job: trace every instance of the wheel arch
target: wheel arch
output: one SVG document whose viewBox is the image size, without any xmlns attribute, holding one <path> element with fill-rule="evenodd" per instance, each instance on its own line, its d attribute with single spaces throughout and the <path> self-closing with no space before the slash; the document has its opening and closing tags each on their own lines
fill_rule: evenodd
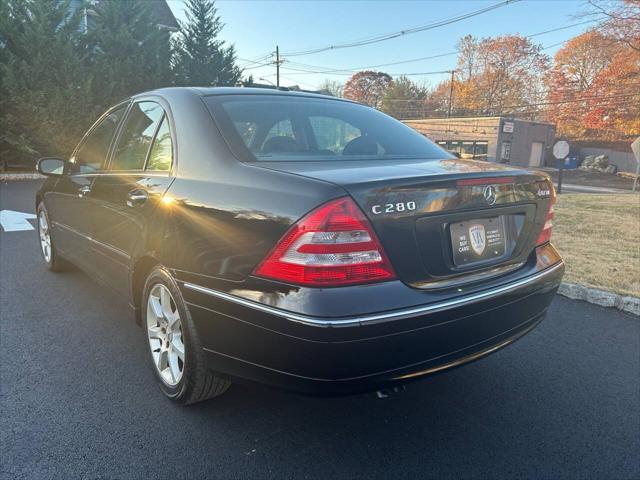
<svg viewBox="0 0 640 480">
<path fill-rule="evenodd" d="M 138 325 L 142 325 L 141 310 L 141 303 L 144 286 L 147 278 L 152 269 L 161 263 L 153 256 L 149 255 L 144 255 L 136 260 L 136 261 L 131 272 L 130 289 L 131 291 L 130 296 L 135 316 L 135 320 Z"/>
</svg>

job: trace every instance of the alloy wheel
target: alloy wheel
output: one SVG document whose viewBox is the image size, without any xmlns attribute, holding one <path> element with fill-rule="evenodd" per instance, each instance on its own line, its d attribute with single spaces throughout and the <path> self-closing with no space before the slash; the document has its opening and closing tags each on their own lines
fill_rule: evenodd
<svg viewBox="0 0 640 480">
<path fill-rule="evenodd" d="M 49 264 L 51 261 L 51 240 L 49 231 L 49 227 L 46 215 L 44 210 L 40 210 L 38 217 L 38 232 L 39 234 L 41 247 L 45 261 Z"/>
<path fill-rule="evenodd" d="M 169 386 L 174 387 L 179 383 L 183 375 L 185 360 L 185 346 L 183 340 L 182 324 L 176 303 L 168 288 L 162 284 L 157 284 L 152 287 L 148 297 L 147 308 L 147 329 L 149 343 L 154 364 L 162 380 Z"/>
</svg>

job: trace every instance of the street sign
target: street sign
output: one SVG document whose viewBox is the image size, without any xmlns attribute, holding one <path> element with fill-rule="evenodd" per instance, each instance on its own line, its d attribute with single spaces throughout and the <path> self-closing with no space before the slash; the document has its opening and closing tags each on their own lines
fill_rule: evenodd
<svg viewBox="0 0 640 480">
<path fill-rule="evenodd" d="M 561 160 L 567 157 L 570 151 L 569 143 L 563 140 L 559 140 L 561 141 L 556 142 L 553 148 L 553 154 L 556 159 Z"/>
<path fill-rule="evenodd" d="M 35 229 L 27 220 L 36 218 L 36 215 L 32 214 L 8 210 L 2 210 L 0 213 L 0 224 L 5 232 L 33 230 Z"/>
<path fill-rule="evenodd" d="M 506 133 L 513 133 L 514 131 L 514 123 L 512 122 L 504 122 L 503 127 L 503 132 Z"/>
<path fill-rule="evenodd" d="M 562 193 L 562 180 L 563 174 L 564 160 L 568 155 L 570 151 L 570 147 L 568 142 L 564 140 L 560 140 L 556 142 L 553 148 L 553 155 L 557 160 L 561 160 L 560 165 L 558 176 L 558 180 L 557 193 Z"/>
</svg>

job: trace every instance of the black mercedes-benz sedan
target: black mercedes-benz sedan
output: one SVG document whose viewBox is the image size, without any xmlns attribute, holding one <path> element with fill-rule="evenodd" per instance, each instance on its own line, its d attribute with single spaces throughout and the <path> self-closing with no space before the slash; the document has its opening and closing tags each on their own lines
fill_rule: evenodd
<svg viewBox="0 0 640 480">
<path fill-rule="evenodd" d="M 349 101 L 321 95 L 251 88 L 170 88 L 139 94 L 111 108 L 89 130 L 69 159 L 46 158 L 39 161 L 38 170 L 48 177 L 35 199 L 42 256 L 49 270 L 58 271 L 72 263 L 126 297 L 145 333 L 150 362 L 163 392 L 178 403 L 190 404 L 222 394 L 233 381 L 254 381 L 301 393 L 331 395 L 386 389 L 481 358 L 524 336 L 542 320 L 563 276 L 563 262 L 550 242 L 555 192 L 548 178 L 541 173 L 484 162 L 458 159 L 402 123 L 374 109 Z"/>
</svg>

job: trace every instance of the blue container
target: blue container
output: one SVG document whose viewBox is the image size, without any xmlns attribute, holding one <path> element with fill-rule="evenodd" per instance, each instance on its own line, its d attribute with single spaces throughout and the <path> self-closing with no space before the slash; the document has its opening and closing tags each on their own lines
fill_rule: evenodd
<svg viewBox="0 0 640 480">
<path fill-rule="evenodd" d="M 565 160 L 560 160 L 556 159 L 555 166 L 556 168 L 573 169 L 577 168 L 579 164 L 579 161 L 577 156 L 569 156 L 564 159 Z"/>
</svg>

